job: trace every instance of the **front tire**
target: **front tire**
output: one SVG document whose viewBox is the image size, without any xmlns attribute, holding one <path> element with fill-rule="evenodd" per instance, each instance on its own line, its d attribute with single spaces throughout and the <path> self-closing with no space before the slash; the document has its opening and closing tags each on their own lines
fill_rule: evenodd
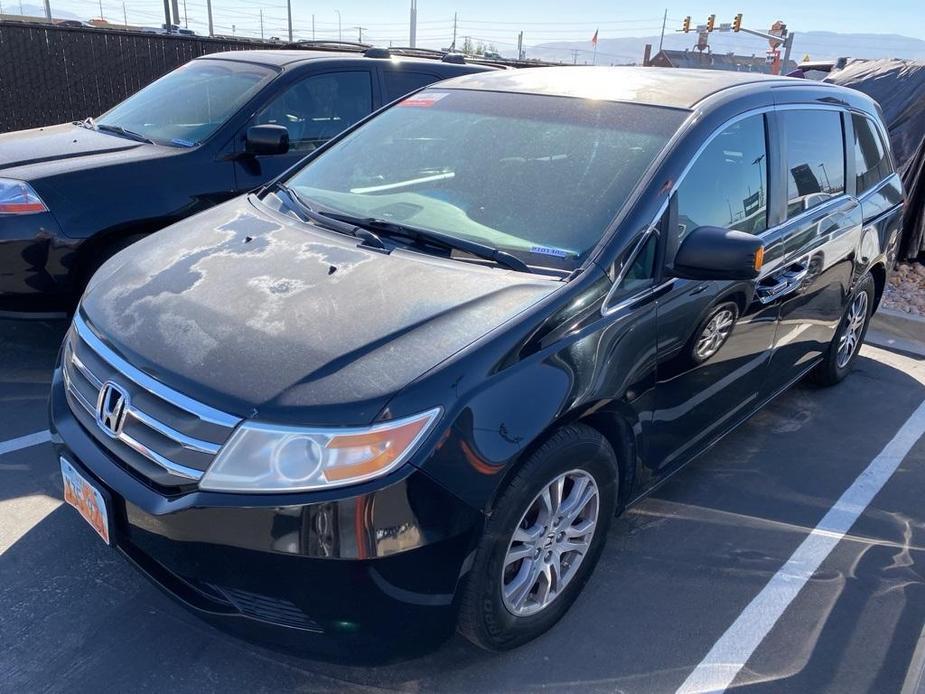
<svg viewBox="0 0 925 694">
<path fill-rule="evenodd" d="M 851 371 L 867 332 L 875 300 L 875 286 L 873 278 L 870 274 L 865 274 L 859 281 L 822 362 L 814 369 L 811 375 L 813 381 L 822 386 L 829 386 L 837 384 Z"/>
<path fill-rule="evenodd" d="M 615 511 L 618 488 L 618 464 L 611 446 L 599 432 L 583 424 L 570 424 L 558 430 L 531 455 L 499 496 L 476 552 L 475 559 L 462 592 L 458 629 L 467 639 L 486 650 L 504 650 L 516 647 L 544 633 L 564 615 L 580 592 L 596 565 Z"/>
</svg>

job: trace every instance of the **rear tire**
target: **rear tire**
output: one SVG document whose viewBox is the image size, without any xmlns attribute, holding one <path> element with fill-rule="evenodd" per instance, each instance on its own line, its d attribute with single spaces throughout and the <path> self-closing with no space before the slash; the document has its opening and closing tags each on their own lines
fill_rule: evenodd
<svg viewBox="0 0 925 694">
<path fill-rule="evenodd" d="M 570 424 L 559 429 L 530 456 L 501 493 L 486 526 L 461 595 L 458 631 L 474 644 L 488 650 L 508 650 L 536 638 L 555 624 L 567 611 L 584 586 L 599 559 L 615 509 L 618 489 L 618 464 L 611 446 L 599 432 L 584 424 Z"/>
<path fill-rule="evenodd" d="M 858 282 L 830 345 L 821 363 L 817 365 L 811 373 L 811 380 L 821 386 L 832 386 L 843 380 L 853 367 L 869 326 L 875 299 L 875 284 L 873 278 L 868 272 Z"/>
</svg>

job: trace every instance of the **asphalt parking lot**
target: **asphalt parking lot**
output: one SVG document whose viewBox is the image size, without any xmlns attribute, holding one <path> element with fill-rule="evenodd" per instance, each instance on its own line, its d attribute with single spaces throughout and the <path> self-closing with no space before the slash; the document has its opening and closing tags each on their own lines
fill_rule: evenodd
<svg viewBox="0 0 925 694">
<path fill-rule="evenodd" d="M 925 658 L 925 512 L 925 441 L 916 427 L 925 413 L 925 360 L 866 346 L 854 372 L 841 386 L 825 390 L 802 384 L 792 389 L 618 520 L 593 579 L 566 618 L 543 638 L 507 654 L 487 655 L 456 636 L 426 656 L 371 668 L 301 658 L 257 647 L 216 631 L 181 609 L 141 577 L 62 501 L 61 476 L 46 435 L 46 395 L 64 321 L 0 321 L 0 692 L 150 691 L 156 692 L 389 690 L 394 691 L 594 691 L 665 692 L 730 687 L 751 692 L 925 692 L 919 680 Z"/>
</svg>

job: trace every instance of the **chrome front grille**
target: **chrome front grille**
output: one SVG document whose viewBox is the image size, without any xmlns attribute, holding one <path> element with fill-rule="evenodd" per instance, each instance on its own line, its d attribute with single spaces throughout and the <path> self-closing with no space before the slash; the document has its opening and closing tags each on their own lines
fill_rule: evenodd
<svg viewBox="0 0 925 694">
<path fill-rule="evenodd" d="M 133 366 L 110 348 L 97 336 L 78 313 L 75 317 L 65 347 L 62 370 L 70 409 L 89 432 L 118 459 L 144 477 L 162 486 L 188 485 L 199 480 L 241 419 L 196 401 L 170 388 Z M 119 412 L 119 426 L 112 430 L 100 417 L 101 393 L 108 383 L 126 396 Z"/>
</svg>

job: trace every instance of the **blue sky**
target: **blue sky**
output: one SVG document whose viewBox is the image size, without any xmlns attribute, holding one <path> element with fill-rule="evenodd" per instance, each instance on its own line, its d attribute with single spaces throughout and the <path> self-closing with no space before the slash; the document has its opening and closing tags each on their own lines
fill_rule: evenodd
<svg viewBox="0 0 925 694">
<path fill-rule="evenodd" d="M 684 15 L 691 14 L 695 24 L 704 21 L 709 12 L 716 12 L 718 21 L 731 21 L 736 12 L 743 12 L 745 26 L 763 29 L 776 19 L 783 19 L 793 31 L 826 30 L 847 33 L 896 33 L 925 39 L 925 3 L 921 0 L 779 0 L 775 3 L 725 0 L 619 3 L 596 0 L 506 0 L 468 0 L 464 2 L 445 0 L 418 0 L 418 44 L 435 46 L 448 45 L 452 32 L 453 12 L 459 12 L 459 34 L 494 42 L 502 49 L 515 43 L 518 31 L 523 30 L 527 45 L 559 40 L 589 40 L 597 27 L 602 38 L 653 35 L 660 31 L 662 13 L 668 9 L 668 31 L 678 28 Z M 377 43 L 407 44 L 409 0 L 380 0 L 326 1 L 292 0 L 296 37 L 311 38 L 314 13 L 316 38 L 338 38 L 338 10 L 340 14 L 340 35 L 345 39 L 357 39 L 357 26 L 364 26 L 364 39 Z M 265 36 L 285 36 L 286 0 L 212 0 L 216 32 L 241 34 L 259 36 L 262 9 Z M 101 1 L 104 15 L 112 21 L 122 21 L 123 0 L 51 0 L 53 8 L 68 11 L 84 18 L 99 16 Z M 163 21 L 163 0 L 124 0 L 129 23 L 156 25 Z M 206 25 L 205 0 L 185 0 L 189 27 L 204 33 Z M 0 0 L 5 12 L 17 12 L 19 0 Z M 37 0 L 21 0 L 27 5 L 38 6 Z M 184 1 L 179 0 L 182 17 Z"/>
</svg>

